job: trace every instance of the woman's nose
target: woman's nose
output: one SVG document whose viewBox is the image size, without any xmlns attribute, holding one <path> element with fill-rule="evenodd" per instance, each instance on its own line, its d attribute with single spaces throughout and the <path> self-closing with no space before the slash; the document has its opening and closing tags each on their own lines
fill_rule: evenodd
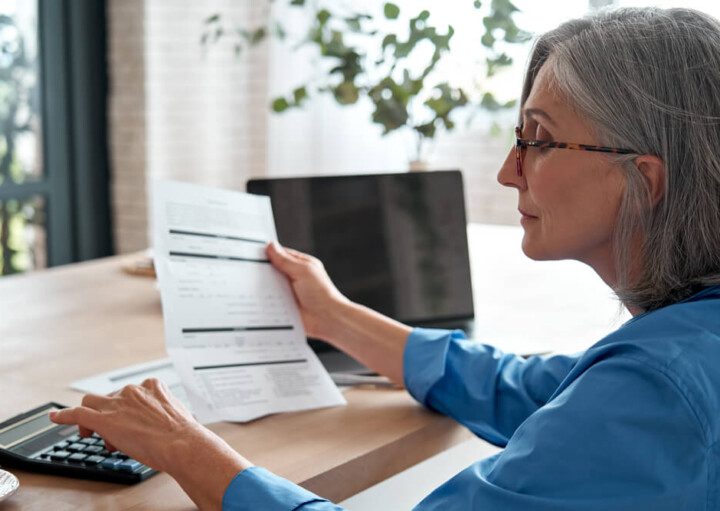
<svg viewBox="0 0 720 511">
<path fill-rule="evenodd" d="M 525 177 L 517 175 L 517 171 L 515 149 L 511 148 L 497 175 L 497 179 L 500 184 L 504 186 L 516 188 L 520 190 L 524 189 L 525 185 Z"/>
</svg>

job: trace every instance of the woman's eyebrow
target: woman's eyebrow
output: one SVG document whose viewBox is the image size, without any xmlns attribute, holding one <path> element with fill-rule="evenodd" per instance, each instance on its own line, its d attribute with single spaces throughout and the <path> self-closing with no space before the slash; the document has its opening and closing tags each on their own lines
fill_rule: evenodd
<svg viewBox="0 0 720 511">
<path fill-rule="evenodd" d="M 541 109 L 537 108 L 526 108 L 522 110 L 523 117 L 534 116 L 541 117 L 545 119 L 548 123 L 554 126 L 556 125 L 554 121 L 550 115 L 545 111 Z"/>
</svg>

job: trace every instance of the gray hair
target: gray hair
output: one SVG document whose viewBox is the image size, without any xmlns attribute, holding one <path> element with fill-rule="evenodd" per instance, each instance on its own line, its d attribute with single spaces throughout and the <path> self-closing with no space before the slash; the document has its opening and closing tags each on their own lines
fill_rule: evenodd
<svg viewBox="0 0 720 511">
<path fill-rule="evenodd" d="M 625 173 L 626 187 L 614 229 L 613 247 L 618 278 L 613 290 L 625 305 L 648 311 L 685 299 L 706 286 L 720 284 L 720 22 L 709 15 L 689 9 L 624 8 L 599 13 L 567 22 L 540 37 L 534 45 L 523 86 L 521 105 L 525 103 L 541 66 L 547 62 L 556 88 L 591 124 L 601 145 L 632 148 L 636 155 L 613 155 Z M 653 207 L 647 182 L 633 161 L 640 154 L 656 155 L 663 160 L 666 172 L 664 197 Z M 639 255 L 636 249 L 638 239 L 643 244 Z"/>
</svg>

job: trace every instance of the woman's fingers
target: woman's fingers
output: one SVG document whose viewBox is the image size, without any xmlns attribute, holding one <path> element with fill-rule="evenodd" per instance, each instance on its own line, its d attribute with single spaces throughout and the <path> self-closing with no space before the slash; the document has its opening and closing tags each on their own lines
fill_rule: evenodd
<svg viewBox="0 0 720 511">
<path fill-rule="evenodd" d="M 101 411 L 111 409 L 112 397 L 93 394 L 88 394 L 83 397 L 81 406 L 72 408 L 63 409 L 50 413 L 50 419 L 54 422 L 60 424 L 70 424 L 78 426 L 80 436 L 84 437 L 91 436 L 98 428 L 103 426 L 99 423 L 102 417 Z"/>
<path fill-rule="evenodd" d="M 101 413 L 91 408 L 84 406 L 67 408 L 50 412 L 49 416 L 52 421 L 58 424 L 78 425 L 94 432 L 101 423 Z"/>
<path fill-rule="evenodd" d="M 83 398 L 81 402 L 82 406 L 90 408 L 95 410 L 99 410 L 108 409 L 113 399 L 111 396 L 105 396 L 94 394 L 86 394 Z"/>
<path fill-rule="evenodd" d="M 296 256 L 295 256 L 286 249 L 282 247 L 276 242 L 272 242 L 267 246 L 266 253 L 274 267 L 278 269 L 283 273 L 292 278 L 296 276 L 298 271 L 302 268 L 303 262 Z"/>
<path fill-rule="evenodd" d="M 149 390 L 157 396 L 162 396 L 165 400 L 169 400 L 171 396 L 169 389 L 166 384 L 157 378 L 148 378 L 142 382 L 141 386 Z"/>
<path fill-rule="evenodd" d="M 291 257 L 295 257 L 297 260 L 307 262 L 312 262 L 314 259 L 314 257 L 308 254 L 289 248 L 285 248 L 285 251 L 289 253 Z"/>
</svg>

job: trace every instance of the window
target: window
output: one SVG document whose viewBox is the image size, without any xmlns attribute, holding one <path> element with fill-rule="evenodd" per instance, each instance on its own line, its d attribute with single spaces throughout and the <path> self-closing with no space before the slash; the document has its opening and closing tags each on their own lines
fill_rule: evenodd
<svg viewBox="0 0 720 511">
<path fill-rule="evenodd" d="M 0 274 L 8 274 L 47 266 L 45 208 L 45 197 L 36 185 L 44 179 L 38 85 L 37 5 L 31 2 L 3 2 L 0 12 Z"/>
<path fill-rule="evenodd" d="M 0 6 L 0 276 L 105 255 L 111 252 L 108 199 L 108 181 L 105 118 L 105 99 L 106 91 L 104 2 L 94 2 L 5 0 Z"/>
</svg>

